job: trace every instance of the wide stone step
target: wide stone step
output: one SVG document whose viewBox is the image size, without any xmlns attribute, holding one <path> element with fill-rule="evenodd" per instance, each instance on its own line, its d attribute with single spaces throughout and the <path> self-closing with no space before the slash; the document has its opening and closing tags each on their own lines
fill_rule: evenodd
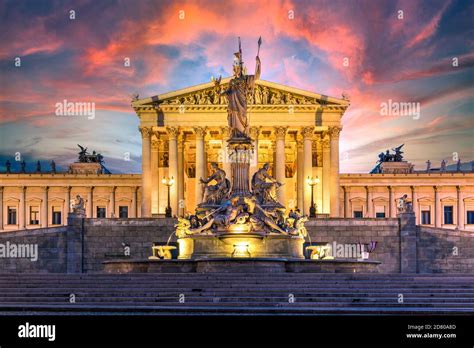
<svg viewBox="0 0 474 348">
<path fill-rule="evenodd" d="M 35 305 L 25 305 L 20 309 L 14 305 L 8 305 L 0 306 L 0 316 L 2 312 L 12 315 L 19 315 L 39 313 L 51 314 L 66 313 L 85 313 L 90 315 L 105 314 L 125 314 L 129 313 L 152 314 L 182 314 L 180 315 L 201 314 L 211 315 L 234 314 L 285 314 L 289 315 L 296 314 L 360 314 L 373 315 L 396 314 L 468 314 L 472 313 L 472 309 L 454 308 L 423 308 L 415 307 L 411 308 L 395 307 L 379 307 L 375 306 L 362 308 L 352 307 L 320 307 L 316 308 L 310 307 L 258 307 L 254 306 L 244 307 L 221 306 L 218 310 L 214 307 L 204 306 L 181 306 L 177 307 L 165 306 L 122 306 L 119 308 L 115 305 L 84 305 L 80 304 L 73 307 L 61 305 Z"/>
<path fill-rule="evenodd" d="M 296 276 L 267 275 L 250 275 L 246 274 L 237 277 L 234 273 L 230 276 L 222 275 L 212 276 L 204 274 L 182 274 L 178 275 L 169 273 L 165 274 L 149 274 L 145 276 L 135 277 L 128 277 L 113 275 L 102 275 L 98 276 L 92 275 L 82 276 L 72 275 L 52 276 L 48 274 L 40 276 L 31 276 L 23 274 L 6 277 L 0 277 L 0 282 L 11 281 L 17 281 L 21 282 L 30 281 L 49 281 L 78 280 L 92 280 L 97 281 L 101 280 L 108 281 L 127 281 L 166 280 L 208 280 L 239 281 L 243 279 L 263 281 L 271 280 L 276 281 L 290 281 L 299 280 L 316 281 L 320 280 L 325 281 L 387 281 L 394 282 L 398 281 L 407 282 L 417 281 L 415 282 L 460 281 L 474 281 L 474 276 L 452 277 L 453 276 L 407 277 L 392 276 L 388 277 L 372 276 L 340 276 L 319 275 L 315 276 L 309 273 L 300 273 Z"/>
<path fill-rule="evenodd" d="M 305 274 L 167 274 L 121 275 L 99 274 L 32 274 L 0 275 L 0 314 L 25 313 L 91 313 L 194 314 L 319 314 L 342 313 L 374 314 L 403 313 L 434 313 L 439 314 L 474 313 L 474 276 L 449 275 Z M 185 304 L 179 304 L 179 294 L 185 295 Z M 76 303 L 69 303 L 70 293 L 75 295 Z M 404 294 L 404 303 L 398 303 L 398 294 Z M 293 294 L 295 302 L 289 303 L 288 294 Z"/>
<path fill-rule="evenodd" d="M 194 288 L 184 288 L 180 287 L 176 288 L 157 287 L 151 288 L 143 287 L 131 288 L 127 287 L 117 288 L 87 288 L 89 287 L 59 288 L 37 288 L 33 289 L 17 288 L 4 289 L 0 291 L 0 295 L 19 294 L 41 295 L 52 294 L 71 294 L 100 293 L 117 294 L 122 293 L 126 294 L 133 293 L 141 293 L 153 295 L 160 294 L 173 294 L 180 293 L 189 294 L 202 293 L 206 294 L 227 293 L 264 293 L 268 294 L 275 293 L 296 293 L 317 294 L 321 296 L 328 294 L 371 294 L 375 295 L 380 294 L 397 294 L 401 292 L 406 295 L 410 294 L 417 295 L 432 295 L 457 296 L 474 297 L 474 289 L 408 289 L 404 288 L 396 289 L 377 289 L 379 288 L 363 289 L 333 288 L 307 288 L 295 287 L 289 288 L 285 287 L 261 288 Z"/>
<path fill-rule="evenodd" d="M 0 287 L 0 292 L 17 290 L 20 291 L 39 291 L 46 290 L 63 289 L 68 291 L 72 290 L 103 289 L 113 289 L 120 288 L 133 290 L 136 289 L 161 289 L 169 291 L 180 291 L 198 289 L 210 289 L 214 290 L 237 289 L 240 291 L 251 291 L 255 289 L 282 289 L 290 291 L 303 290 L 312 290 L 316 291 L 333 290 L 344 290 L 370 292 L 372 290 L 401 291 L 442 291 L 453 290 L 451 291 L 463 290 L 467 292 L 474 290 L 473 285 L 459 285 L 445 284 L 447 285 L 437 284 L 432 286 L 415 284 L 411 286 L 404 285 L 380 286 L 374 285 L 342 284 L 319 284 L 315 285 L 307 284 L 280 284 L 275 284 L 150 284 L 62 284 L 58 285 L 50 284 L 15 286 L 6 286 Z"/>
<path fill-rule="evenodd" d="M 76 303 L 85 303 L 92 302 L 111 303 L 138 302 L 142 304 L 161 302 L 175 304 L 179 302 L 178 296 L 164 296 L 149 298 L 151 297 L 133 296 L 81 296 L 76 298 Z M 288 296 L 283 295 L 270 297 L 260 296 L 185 296 L 186 303 L 201 302 L 215 303 L 216 302 L 236 302 L 240 303 L 253 302 L 265 303 L 274 302 L 284 302 L 288 303 Z M 295 295 L 295 301 L 299 303 L 323 303 L 327 302 L 334 303 L 387 303 L 391 304 L 398 303 L 397 297 L 330 297 L 320 297 Z M 469 298 L 419 298 L 405 297 L 404 302 L 399 305 L 418 304 L 429 305 L 450 303 L 451 304 L 463 304 L 467 307 L 474 308 L 474 301 Z M 11 303 L 62 303 L 69 302 L 69 297 L 56 297 L 52 296 L 48 297 L 29 297 L 21 296 L 13 297 L 0 299 L 0 304 Z"/>
<path fill-rule="evenodd" d="M 396 306 L 425 306 L 429 307 L 450 305 L 453 306 L 462 306 L 466 308 L 474 308 L 474 304 L 469 302 L 447 300 L 443 301 L 405 301 L 400 304 L 392 298 L 386 299 L 375 299 L 371 298 L 367 299 L 334 299 L 330 301 L 318 298 L 296 298 L 295 303 L 290 303 L 286 296 L 272 298 L 242 297 L 195 297 L 187 298 L 185 304 L 187 305 L 199 303 L 204 303 L 218 306 L 223 303 L 231 303 L 237 306 L 245 305 L 251 303 L 262 305 L 268 304 L 289 305 L 313 304 L 318 305 L 325 303 L 329 305 L 364 305 L 371 304 Z M 100 304 L 110 304 L 114 303 L 118 306 L 125 305 L 129 303 L 142 306 L 158 304 L 175 306 L 180 305 L 176 297 L 172 298 L 154 299 L 121 297 L 113 298 L 103 298 L 85 297 L 70 305 L 93 303 Z M 16 304 L 18 305 L 36 303 L 43 304 L 64 304 L 70 302 L 63 298 L 58 300 L 52 299 L 38 299 L 32 298 L 30 299 L 13 299 L 9 301 L 2 302 L 1 305 L 8 304 Z"/>
</svg>

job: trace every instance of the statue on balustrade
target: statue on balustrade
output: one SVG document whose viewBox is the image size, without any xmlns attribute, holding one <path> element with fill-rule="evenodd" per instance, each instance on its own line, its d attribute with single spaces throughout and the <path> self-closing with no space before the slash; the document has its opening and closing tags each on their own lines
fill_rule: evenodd
<svg viewBox="0 0 474 348">
<path fill-rule="evenodd" d="M 406 194 L 401 197 L 397 199 L 397 209 L 398 213 L 409 213 L 413 212 L 412 203 L 413 202 L 408 201 L 408 195 Z"/>
<path fill-rule="evenodd" d="M 72 206 L 73 213 L 77 215 L 85 215 L 85 204 L 84 200 L 80 195 L 76 195 L 76 199 L 73 205 Z"/>
<path fill-rule="evenodd" d="M 203 204 L 208 205 L 219 205 L 225 199 L 227 199 L 230 192 L 231 185 L 230 181 L 226 177 L 225 171 L 219 168 L 217 163 L 213 162 L 211 165 L 213 172 L 207 179 L 200 178 L 200 182 L 206 185 L 204 189 Z M 210 184 L 211 182 L 215 182 L 215 184 Z"/>
<path fill-rule="evenodd" d="M 269 164 L 267 163 L 253 175 L 251 183 L 252 190 L 254 194 L 257 198 L 259 204 L 279 204 L 276 197 L 276 189 L 283 185 L 271 176 L 268 172 L 269 168 Z"/>
<path fill-rule="evenodd" d="M 56 174 L 57 170 L 56 169 L 56 164 L 54 160 L 53 159 L 50 163 L 51 169 L 51 173 Z"/>
</svg>

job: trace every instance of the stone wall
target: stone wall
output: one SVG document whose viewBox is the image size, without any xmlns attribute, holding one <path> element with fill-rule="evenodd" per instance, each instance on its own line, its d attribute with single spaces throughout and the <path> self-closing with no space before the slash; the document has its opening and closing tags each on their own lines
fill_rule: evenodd
<svg viewBox="0 0 474 348">
<path fill-rule="evenodd" d="M 62 227 L 0 233 L 0 243 L 38 244 L 39 256 L 37 261 L 33 262 L 27 259 L 7 258 L 0 258 L 0 272 L 100 272 L 103 268 L 102 262 L 106 260 L 123 259 L 145 259 L 151 255 L 151 245 L 155 242 L 165 243 L 174 229 L 175 220 L 167 219 L 136 218 L 134 219 L 71 219 L 68 228 Z M 350 219 L 336 218 L 332 219 L 319 219 L 308 221 L 307 226 L 312 242 L 350 244 L 377 242 L 377 246 L 369 259 L 383 262 L 378 268 L 379 272 L 387 273 L 412 272 L 426 273 L 439 272 L 465 273 L 474 271 L 474 234 L 470 232 L 415 226 L 401 218 L 375 219 Z M 453 253 L 457 246 L 458 254 Z M 401 225 L 405 230 L 400 231 Z M 172 242 L 176 241 L 173 235 Z"/>
<path fill-rule="evenodd" d="M 29 258 L 7 257 L 0 257 L 0 272 L 38 272 L 45 273 L 66 272 L 66 255 L 67 251 L 66 238 L 66 226 L 52 228 L 35 229 L 20 231 L 0 233 L 0 243 L 4 249 L 6 246 L 33 245 L 37 245 L 37 260 L 33 261 Z"/>
<path fill-rule="evenodd" d="M 385 273 L 396 273 L 400 272 L 400 244 L 399 221 L 397 218 L 378 219 L 354 219 L 332 218 L 331 219 L 311 220 L 306 223 L 307 228 L 312 242 L 324 242 L 331 243 L 335 241 L 339 244 L 347 244 L 368 243 L 374 241 L 378 242 L 374 252 L 370 254 L 370 259 L 383 262 L 378 267 L 379 271 Z"/>
<path fill-rule="evenodd" d="M 106 260 L 117 259 L 145 259 L 152 255 L 151 245 L 155 242 L 165 243 L 173 232 L 175 220 L 171 219 L 162 219 L 142 218 L 140 219 L 85 219 L 84 228 L 84 271 L 89 272 L 97 272 L 103 269 L 102 262 Z M 176 242 L 175 236 L 173 236 L 171 242 Z M 129 248 L 129 257 L 126 249 L 127 245 Z"/>
<path fill-rule="evenodd" d="M 474 233 L 469 231 L 452 230 L 419 226 L 417 228 L 417 273 L 474 273 Z"/>
</svg>

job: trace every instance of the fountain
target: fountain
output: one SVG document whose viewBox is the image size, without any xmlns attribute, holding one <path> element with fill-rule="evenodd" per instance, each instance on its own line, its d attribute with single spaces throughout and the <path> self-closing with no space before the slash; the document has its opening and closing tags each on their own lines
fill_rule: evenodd
<svg viewBox="0 0 474 348">
<path fill-rule="evenodd" d="M 287 215 L 285 207 L 276 199 L 276 190 L 283 185 L 270 176 L 268 163 L 256 172 L 250 181 L 249 174 L 252 146 L 252 140 L 248 134 L 249 125 L 247 113 L 247 93 L 253 93 L 254 82 L 260 77 L 260 60 L 257 52 L 255 75 L 245 75 L 239 39 L 239 50 L 235 55 L 233 68 L 234 74 L 225 93 L 228 100 L 228 120 L 232 135 L 227 144 L 231 169 L 231 181 L 227 178 L 224 170 L 220 169 L 216 163 L 212 163 L 213 173 L 206 179 L 201 179 L 201 183 L 205 184 L 203 203 L 199 204 L 194 215 L 177 219 L 176 231 L 179 247 L 179 259 L 214 258 L 281 258 L 304 259 L 303 250 L 304 237 L 308 235 L 303 223 L 308 219 L 295 211 Z M 222 78 L 213 79 L 217 89 Z"/>
<path fill-rule="evenodd" d="M 153 256 L 146 260 L 113 260 L 104 262 L 106 272 L 120 273 L 125 272 L 174 273 L 245 272 L 253 273 L 286 272 L 343 272 L 355 270 L 374 271 L 380 262 L 365 260 L 361 261 L 331 259 L 324 242 L 313 246 L 305 225 L 308 217 L 300 214 L 298 210 L 287 212 L 286 208 L 278 201 L 276 192 L 283 185 L 269 174 L 270 165 L 266 163 L 250 179 L 249 175 L 253 142 L 249 135 L 249 121 L 247 113 L 247 95 L 252 94 L 255 82 L 260 77 L 260 60 L 257 52 L 255 75 L 245 75 L 242 59 L 242 53 L 239 40 L 239 50 L 235 55 L 233 68 L 234 76 L 230 79 L 227 89 L 220 86 L 221 78 L 213 79 L 216 90 L 226 94 L 228 102 L 227 108 L 228 120 L 231 135 L 227 143 L 228 159 L 231 169 L 231 177 L 227 179 L 226 172 L 215 163 L 211 163 L 212 171 L 208 178 L 197 178 L 204 186 L 203 198 L 193 214 L 178 218 L 175 228 L 165 245 L 157 245 L 153 247 Z M 171 259 L 171 251 L 177 247 L 169 245 L 172 235 L 176 235 L 178 244 L 178 259 Z M 305 259 L 304 243 L 307 237 L 311 245 L 305 249 L 309 252 L 309 259 Z"/>
</svg>

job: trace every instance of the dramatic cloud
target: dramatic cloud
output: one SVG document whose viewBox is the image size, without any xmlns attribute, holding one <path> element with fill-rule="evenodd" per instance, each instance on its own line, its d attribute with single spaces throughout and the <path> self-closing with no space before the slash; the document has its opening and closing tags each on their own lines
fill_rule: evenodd
<svg viewBox="0 0 474 348">
<path fill-rule="evenodd" d="M 239 0 L 219 1 L 114 1 L 110 0 L 92 1 L 25 1 L 1 2 L 0 47 L 0 171 L 4 161 L 19 151 L 32 161 L 55 159 L 59 165 L 65 165 L 75 157 L 75 143 L 83 143 L 104 153 L 112 170 L 118 172 L 138 172 L 140 168 L 140 137 L 137 131 L 138 120 L 130 107 L 130 96 L 136 92 L 145 97 L 208 81 L 212 75 L 229 75 L 237 36 L 242 38 L 245 61 L 252 72 L 257 39 L 261 35 L 264 41 L 261 52 L 263 79 L 338 97 L 345 91 L 351 98 L 351 104 L 342 121 L 344 128 L 341 134 L 341 168 L 343 172 L 370 171 L 379 151 L 405 143 L 407 159 L 420 166 L 427 160 L 449 159 L 453 151 L 468 160 L 473 158 L 474 127 L 473 122 L 474 38 L 474 3 L 467 1 L 418 1 L 278 0 L 256 1 Z M 64 101 L 96 103 L 97 116 L 94 120 L 59 117 L 55 115 L 55 104 Z M 388 101 L 420 103 L 421 118 L 381 116 L 381 104 Z M 130 153 L 132 160 L 124 163 L 124 153 Z M 75 19 L 69 19 L 73 10 Z"/>
</svg>

